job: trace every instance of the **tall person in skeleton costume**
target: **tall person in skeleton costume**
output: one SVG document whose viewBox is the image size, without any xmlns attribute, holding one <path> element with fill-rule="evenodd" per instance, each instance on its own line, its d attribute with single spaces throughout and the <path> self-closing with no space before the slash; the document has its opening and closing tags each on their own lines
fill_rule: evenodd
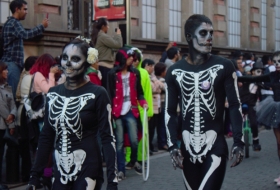
<svg viewBox="0 0 280 190">
<path fill-rule="evenodd" d="M 231 164 L 231 168 L 239 164 L 243 158 L 242 125 L 242 116 L 237 87 L 237 76 L 233 64 L 228 60 L 218 56 L 211 55 L 213 29 L 211 20 L 203 15 L 193 15 L 186 21 L 185 28 L 185 34 L 189 47 L 189 56 L 177 62 L 168 69 L 166 77 L 166 98 L 165 119 L 168 141 L 169 150 L 174 168 L 178 167 L 183 169 L 183 175 L 186 188 L 190 190 L 207 190 L 220 189 L 222 184 L 225 173 L 228 154 L 227 144 L 224 137 L 223 126 L 224 103 L 226 96 L 228 99 L 234 138 L 234 142 L 231 153 L 231 158 L 235 157 L 235 161 Z M 180 150 L 177 144 L 177 128 L 182 127 L 182 141 Z M 176 109 L 179 102 L 181 112 L 182 126 L 178 126 Z"/>
<path fill-rule="evenodd" d="M 54 166 L 54 175 L 52 189 L 84 189 L 86 190 L 101 189 L 103 181 L 103 174 L 101 153 L 98 145 L 96 136 L 99 131 L 106 160 L 108 184 L 107 189 L 117 190 L 116 161 L 115 136 L 114 138 L 111 122 L 111 107 L 109 98 L 106 90 L 102 87 L 92 84 L 85 76 L 86 71 L 90 64 L 96 62 L 98 58 L 98 53 L 96 49 L 90 47 L 87 42 L 80 39 L 76 39 L 65 45 L 63 49 L 61 64 L 67 79 L 65 83 L 57 86 L 50 89 L 47 95 L 47 101 L 44 122 L 44 126 L 41 133 L 38 146 L 37 157 L 31 173 L 28 189 L 35 189 L 39 184 L 39 179 L 44 168 L 48 160 L 48 155 L 54 150 L 55 163 Z"/>
</svg>

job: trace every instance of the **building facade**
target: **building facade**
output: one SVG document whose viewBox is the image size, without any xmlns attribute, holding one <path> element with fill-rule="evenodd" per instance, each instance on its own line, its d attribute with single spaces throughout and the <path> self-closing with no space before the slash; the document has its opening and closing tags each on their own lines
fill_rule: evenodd
<svg viewBox="0 0 280 190">
<path fill-rule="evenodd" d="M 193 14 L 204 14 L 210 18 L 213 22 L 214 31 L 213 46 L 213 53 L 227 56 L 234 50 L 250 51 L 258 55 L 269 54 L 276 50 L 280 50 L 280 0 L 130 0 L 130 42 L 125 42 L 142 49 L 146 57 L 153 58 L 157 61 L 167 45 L 169 41 L 175 41 L 181 49 L 181 53 L 186 53 L 188 49 L 184 35 L 184 24 L 188 17 Z M 31 28 L 40 23 L 47 13 L 49 13 L 50 24 L 42 37 L 25 41 L 25 56 L 34 55 L 39 55 L 43 53 L 50 53 L 55 56 L 60 54 L 64 44 L 74 37 L 80 34 L 89 37 L 91 32 L 92 23 L 91 12 L 91 7 L 93 0 L 27 0 L 29 11 L 25 21 L 22 22 L 25 28 Z M 6 20 L 7 16 L 11 15 L 8 5 L 11 0 L 0 0 L 0 28 Z M 115 27 L 119 26 L 126 35 L 125 27 L 127 27 L 125 19 L 120 21 L 110 21 L 110 29 L 109 34 L 113 34 Z"/>
</svg>

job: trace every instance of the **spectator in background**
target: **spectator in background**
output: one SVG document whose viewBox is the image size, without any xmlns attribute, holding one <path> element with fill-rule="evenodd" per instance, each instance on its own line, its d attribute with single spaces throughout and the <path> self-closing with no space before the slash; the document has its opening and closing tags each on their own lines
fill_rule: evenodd
<svg viewBox="0 0 280 190">
<path fill-rule="evenodd" d="M 121 30 L 118 28 L 115 35 L 112 37 L 107 34 L 109 27 L 109 23 L 107 19 L 105 18 L 99 18 L 93 25 L 93 29 L 91 38 L 91 42 L 94 47 L 98 50 L 99 56 L 99 63 L 98 61 L 100 71 L 102 76 L 102 81 L 101 79 L 102 86 L 106 88 L 107 82 L 107 73 L 113 68 L 114 64 L 114 53 L 113 49 L 118 49 L 122 47 L 123 46 L 122 41 Z"/>
<path fill-rule="evenodd" d="M 8 84 L 12 87 L 13 95 L 16 98 L 16 92 L 19 81 L 19 79 L 23 65 L 24 61 L 23 39 L 29 39 L 42 34 L 45 28 L 48 27 L 48 19 L 44 18 L 41 24 L 30 30 L 25 30 L 19 20 L 25 20 L 27 13 L 27 2 L 23 0 L 15 0 L 10 3 L 10 11 L 12 12 L 12 16 L 8 18 L 2 29 L 4 29 L 2 33 L 4 41 L 4 48 L 3 57 L 0 59 L 7 64 L 8 68 Z"/>
<path fill-rule="evenodd" d="M 167 53 L 168 49 L 170 49 L 172 47 L 176 47 L 177 45 L 177 43 L 175 42 L 169 42 L 165 50 L 162 54 L 161 58 L 160 58 L 159 62 L 163 62 L 164 63 L 167 58 Z"/>
<path fill-rule="evenodd" d="M 161 133 L 160 132 L 159 129 L 159 117 L 161 101 L 160 95 L 163 88 L 164 90 L 164 83 L 163 83 L 159 80 L 157 78 L 154 73 L 154 69 L 155 63 L 153 60 L 149 59 L 145 59 L 142 63 L 142 68 L 146 69 L 148 72 L 149 73 L 152 87 L 153 99 L 153 115 L 149 121 L 149 138 L 150 150 L 150 154 L 153 154 L 153 152 L 157 152 L 158 151 L 154 148 L 153 141 L 155 130 L 156 128 L 157 130 L 157 134 Z M 158 137 L 160 136 L 158 135 L 157 135 Z"/>
<path fill-rule="evenodd" d="M 264 74 L 269 74 L 267 73 L 275 72 L 276 70 L 276 68 L 274 64 L 273 65 L 272 57 L 267 55 L 265 55 L 262 57 L 262 61 L 264 65 Z M 261 89 L 262 98 L 260 99 L 264 100 L 267 96 L 273 96 L 272 85 L 272 83 L 268 82 L 264 82 L 264 85 L 265 89 Z"/>
<path fill-rule="evenodd" d="M 3 138 L 7 127 L 8 128 L 11 135 L 13 135 L 15 131 L 15 126 L 14 121 L 16 114 L 17 111 L 12 92 L 12 88 L 7 84 L 8 72 L 8 67 L 5 63 L 0 61 L 0 118 L 1 116 L 0 123 L 0 183 L 2 183 L 2 170 L 3 158 L 5 150 L 5 146 L 7 142 L 8 148 L 9 150 L 13 150 L 13 151 L 17 150 L 17 146 L 13 145 L 13 144 L 6 141 Z M 10 170 L 15 168 L 6 168 L 6 170 Z M 2 188 L 6 187 L 7 186 L 1 184 Z"/>
<path fill-rule="evenodd" d="M 162 88 L 161 91 L 160 95 L 160 99 L 159 118 L 159 122 L 157 131 L 158 139 L 158 149 L 161 150 L 168 150 L 166 132 L 164 116 L 165 112 L 164 113 L 165 103 L 165 88 Z M 156 77 L 162 84 L 163 85 L 165 85 L 165 77 L 167 69 L 166 65 L 163 63 L 160 62 L 156 64 L 154 68 L 154 72 Z"/>
<path fill-rule="evenodd" d="M 98 60 L 98 51 L 95 49 L 97 52 L 96 57 L 93 59 L 95 60 L 93 64 L 91 64 L 88 68 L 86 72 L 86 74 L 89 78 L 92 83 L 97 85 L 101 86 L 101 81 L 102 77 L 101 72 L 97 69 L 99 69 Z"/>
<path fill-rule="evenodd" d="M 243 60 L 242 65 L 244 69 L 244 74 L 251 75 L 251 72 L 250 72 L 252 68 L 254 63 L 256 63 L 252 60 L 254 60 L 254 57 L 252 53 L 248 52 L 246 52 L 246 54 L 245 52 L 243 56 L 244 62 Z"/>
<path fill-rule="evenodd" d="M 20 137 L 19 140 L 19 152 L 22 159 L 21 160 L 21 177 L 23 182 L 24 182 L 28 181 L 32 164 L 31 163 L 30 148 L 35 140 L 37 146 L 38 136 L 39 136 L 38 129 L 33 128 L 35 127 L 35 126 L 33 122 L 28 122 L 24 105 L 24 98 L 25 98 L 29 95 L 29 91 L 32 78 L 32 75 L 30 75 L 29 71 L 35 63 L 38 57 L 36 56 L 29 56 L 25 61 L 24 65 L 24 69 L 21 75 L 21 77 L 17 90 L 17 99 L 19 99 L 19 103 L 20 103 L 18 108 L 16 120 L 16 124 L 18 127 L 18 133 Z M 36 132 L 37 130 L 37 134 L 35 134 Z"/>
<path fill-rule="evenodd" d="M 130 48 L 135 52 L 135 55 L 133 63 L 133 67 L 137 69 L 139 71 L 141 80 L 141 85 L 143 90 L 144 98 L 146 101 L 149 109 L 147 111 L 147 117 L 150 118 L 153 116 L 153 104 L 152 89 L 149 74 L 146 70 L 141 67 L 143 59 L 143 56 L 141 51 L 137 48 L 133 47 L 134 48 Z M 142 124 L 144 112 L 144 108 L 140 105 L 138 103 L 138 108 L 140 115 L 140 116 L 137 120 L 138 130 L 139 128 L 138 135 L 138 141 L 139 139 L 138 148 L 138 154 L 137 152 L 138 157 L 137 159 L 140 164 L 142 161 L 142 142 Z M 126 147 L 126 163 L 127 161 L 126 167 L 127 169 L 132 168 L 133 164 L 130 161 L 130 147 Z M 125 137 L 125 141 L 129 140 Z"/>
<path fill-rule="evenodd" d="M 21 86 L 22 80 L 24 76 L 29 75 L 29 71 L 34 64 L 38 57 L 39 56 L 31 56 L 26 59 L 24 64 L 24 68 L 20 76 L 19 83 L 17 87 L 16 96 L 16 101 L 19 102 L 21 101 L 23 96 L 21 94 Z M 30 85 L 30 82 L 29 83 Z"/>
<path fill-rule="evenodd" d="M 135 54 L 134 50 L 125 47 L 119 50 L 116 55 L 115 66 L 108 74 L 108 80 L 107 91 L 112 103 L 112 115 L 115 120 L 116 128 L 115 127 L 116 142 L 118 174 L 118 179 L 122 181 L 125 177 L 125 161 L 123 145 L 124 141 L 124 130 L 126 129 L 129 135 L 131 146 L 131 160 L 130 162 L 134 168 L 137 174 L 142 175 L 142 166 L 137 160 L 138 139 L 137 134 L 137 119 L 139 116 L 138 103 L 144 108 L 148 108 L 148 104 L 144 98 L 144 95 L 140 80 L 141 80 L 139 71 L 132 66 Z"/>
<path fill-rule="evenodd" d="M 30 86 L 31 90 L 31 92 L 34 91 L 37 93 L 42 93 L 47 94 L 50 88 L 55 86 L 56 84 L 55 76 L 56 74 L 61 72 L 57 65 L 56 67 L 56 62 L 54 58 L 49 54 L 43 54 L 37 59 L 35 63 L 30 70 L 30 74 L 33 75 L 34 80 L 33 82 L 33 86 Z M 52 167 L 51 154 L 50 156 L 49 162 L 48 164 L 44 171 L 44 176 L 47 182 L 49 187 L 51 186 Z M 40 118 L 42 119 L 37 119 L 37 128 L 39 128 L 40 133 L 42 129 L 44 124 L 44 122 L 43 124 L 44 118 Z M 38 148 L 37 147 L 33 147 L 33 152 L 35 152 L 34 148 Z"/>
<path fill-rule="evenodd" d="M 180 52 L 177 47 L 172 47 L 168 49 L 167 52 L 167 57 L 168 57 L 165 61 L 164 63 L 167 65 L 167 69 L 172 65 L 177 62 L 180 58 Z"/>
</svg>

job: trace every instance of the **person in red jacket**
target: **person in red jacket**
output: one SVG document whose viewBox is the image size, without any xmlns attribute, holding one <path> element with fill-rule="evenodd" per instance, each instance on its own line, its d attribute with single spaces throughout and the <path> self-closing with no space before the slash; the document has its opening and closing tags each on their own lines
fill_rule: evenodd
<svg viewBox="0 0 280 190">
<path fill-rule="evenodd" d="M 107 90 L 112 103 L 112 114 L 115 121 L 116 127 L 115 131 L 116 139 L 116 144 L 118 167 L 118 174 L 119 180 L 125 179 L 125 167 L 123 142 L 124 136 L 124 129 L 127 129 L 131 145 L 131 162 L 134 167 L 135 171 L 140 175 L 142 174 L 142 166 L 137 161 L 137 150 L 138 146 L 137 127 L 137 119 L 139 116 L 138 103 L 144 108 L 148 108 L 147 102 L 144 98 L 143 91 L 141 84 L 139 71 L 132 66 L 133 61 L 135 56 L 133 50 L 129 48 L 122 48 L 116 53 L 115 65 L 113 69 L 109 71 L 107 81 Z"/>
</svg>

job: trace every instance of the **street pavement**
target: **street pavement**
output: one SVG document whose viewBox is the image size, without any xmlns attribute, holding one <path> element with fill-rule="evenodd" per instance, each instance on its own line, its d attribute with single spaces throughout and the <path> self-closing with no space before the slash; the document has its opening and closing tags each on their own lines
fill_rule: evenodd
<svg viewBox="0 0 280 190">
<path fill-rule="evenodd" d="M 250 150 L 250 157 L 243 160 L 243 162 L 238 166 L 230 169 L 230 161 L 229 161 L 224 181 L 222 186 L 222 190 L 274 190 L 278 189 L 276 185 L 272 180 L 280 175 L 280 165 L 277 153 L 276 141 L 272 130 L 262 130 L 259 135 L 262 148 L 261 152 L 253 152 L 251 147 Z M 127 178 L 119 183 L 119 190 L 181 190 L 185 189 L 182 176 L 182 172 L 180 169 L 174 170 L 171 163 L 169 153 L 161 151 L 155 155 L 151 156 L 150 163 L 150 173 L 147 181 L 143 181 L 142 176 L 138 175 L 132 170 L 127 170 L 126 175 Z M 232 145 L 232 138 L 227 138 L 229 149 Z M 22 186 L 17 188 L 13 188 L 13 190 L 22 190 L 26 189 Z M 106 181 L 102 189 L 102 190 L 106 190 Z"/>
</svg>

